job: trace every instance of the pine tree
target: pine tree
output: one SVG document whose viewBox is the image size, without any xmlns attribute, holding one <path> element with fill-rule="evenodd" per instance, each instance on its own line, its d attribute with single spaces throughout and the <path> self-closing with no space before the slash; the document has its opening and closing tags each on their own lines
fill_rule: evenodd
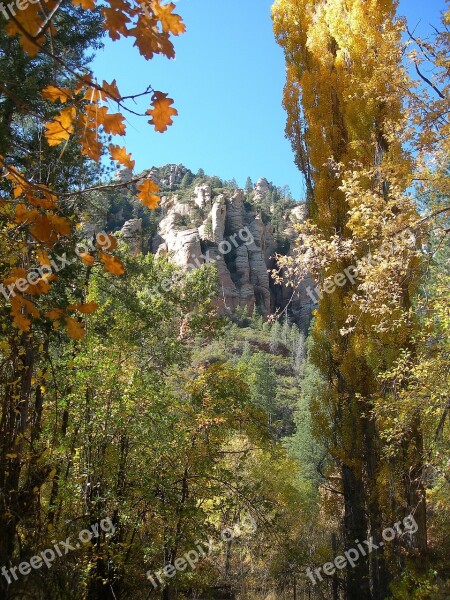
<svg viewBox="0 0 450 600">
<path fill-rule="evenodd" d="M 278 320 L 276 320 L 273 324 L 271 328 L 271 332 L 269 345 L 270 351 L 271 353 L 275 353 L 278 349 L 281 337 L 281 326 Z"/>
</svg>

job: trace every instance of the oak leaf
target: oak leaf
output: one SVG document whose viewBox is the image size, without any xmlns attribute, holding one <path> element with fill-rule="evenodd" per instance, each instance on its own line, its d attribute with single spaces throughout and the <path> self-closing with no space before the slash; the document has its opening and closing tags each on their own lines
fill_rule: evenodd
<svg viewBox="0 0 450 600">
<path fill-rule="evenodd" d="M 182 20 L 181 16 L 177 14 L 173 14 L 173 10 L 177 7 L 173 2 L 166 5 L 161 5 L 158 0 L 154 0 L 152 4 L 153 10 L 155 15 L 161 23 L 164 32 L 177 36 L 185 32 L 186 28 Z"/>
<path fill-rule="evenodd" d="M 135 41 L 134 46 L 138 48 L 140 54 L 148 60 L 152 59 L 155 54 L 162 54 L 168 58 L 174 58 L 175 54 L 174 47 L 169 38 L 169 34 L 164 32 L 158 32 L 157 27 L 157 21 L 144 15 L 140 15 L 136 26 L 128 31 L 128 35 L 135 37 Z"/>
<path fill-rule="evenodd" d="M 112 251 L 118 247 L 118 243 L 116 238 L 112 234 L 99 233 L 96 237 L 96 242 L 98 246 L 104 250 Z"/>
<path fill-rule="evenodd" d="M 70 337 L 75 340 L 79 340 L 85 337 L 86 333 L 83 323 L 71 317 L 66 317 L 65 324 L 67 332 Z"/>
<path fill-rule="evenodd" d="M 39 211 L 35 209 L 28 210 L 25 204 L 20 203 L 16 205 L 15 212 L 15 221 L 20 224 L 26 224 L 33 223 L 39 216 Z"/>
<path fill-rule="evenodd" d="M 117 86 L 116 80 L 115 79 L 110 83 L 109 83 L 104 80 L 102 86 L 102 87 L 106 94 L 108 96 L 112 99 L 118 101 L 121 97 L 121 96 Z"/>
<path fill-rule="evenodd" d="M 29 38 L 34 38 L 38 35 L 42 25 L 42 19 L 39 15 L 40 5 L 29 5 L 24 9 L 17 13 L 14 20 L 10 19 L 5 28 L 7 33 L 11 36 L 19 35 L 19 43 L 28 55 L 32 57 L 36 56 L 40 49 L 39 45 L 46 39 L 42 36 L 34 40 Z"/>
<path fill-rule="evenodd" d="M 84 314 L 91 314 L 95 312 L 97 310 L 99 306 L 97 303 L 93 302 L 88 302 L 90 303 L 71 305 L 68 306 L 68 310 L 72 311 L 76 311 L 80 312 Z"/>
<path fill-rule="evenodd" d="M 40 265 L 43 266 L 50 266 L 51 262 L 50 263 L 50 258 L 48 254 L 45 250 L 41 249 L 38 249 L 36 253 L 37 259 Z"/>
<path fill-rule="evenodd" d="M 86 129 L 82 141 L 82 153 L 86 155 L 94 161 L 99 162 L 102 154 L 103 146 L 99 140 L 97 132 L 91 129 Z"/>
<path fill-rule="evenodd" d="M 113 40 L 119 40 L 121 35 L 125 36 L 129 33 L 126 25 L 131 21 L 125 12 L 121 10 L 115 10 L 111 8 L 102 8 L 102 13 L 104 17 L 104 23 L 103 27 L 108 31 L 109 37 Z"/>
<path fill-rule="evenodd" d="M 127 154 L 126 147 L 120 147 L 117 145 L 109 144 L 109 150 L 111 159 L 116 161 L 120 164 L 130 169 L 133 169 L 135 165 L 135 161 L 131 159 L 132 154 Z"/>
<path fill-rule="evenodd" d="M 93 0 L 72 0 L 73 5 L 76 6 L 80 6 L 84 10 L 94 10 L 95 8 L 95 1 Z"/>
<path fill-rule="evenodd" d="M 44 317 L 51 319 L 60 319 L 63 314 L 64 311 L 63 310 L 58 308 L 54 308 L 44 314 Z"/>
<path fill-rule="evenodd" d="M 48 218 L 52 226 L 56 233 L 62 236 L 67 236 L 71 233 L 72 229 L 72 225 L 68 219 L 64 217 L 59 217 L 58 215 L 50 214 L 48 212 Z"/>
<path fill-rule="evenodd" d="M 72 93 L 70 89 L 66 88 L 60 88 L 53 86 L 48 86 L 42 90 L 43 97 L 54 102 L 58 100 L 63 103 L 72 98 Z"/>
<path fill-rule="evenodd" d="M 155 93 L 152 99 L 152 103 L 153 109 L 146 110 L 146 114 L 153 117 L 148 122 L 155 127 L 155 130 L 161 133 L 165 132 L 169 126 L 173 124 L 172 116 L 178 116 L 178 111 L 170 105 L 173 105 L 173 100 L 167 97 L 168 95 L 161 92 L 155 92 Z"/>
<path fill-rule="evenodd" d="M 159 204 L 160 198 L 156 195 L 160 190 L 157 184 L 150 179 L 146 179 L 145 181 L 137 185 L 138 192 L 137 197 L 144 205 L 151 209 L 155 209 Z"/>
<path fill-rule="evenodd" d="M 95 261 L 95 260 L 94 256 L 89 253 L 80 253 L 80 255 L 79 255 L 84 265 L 85 264 L 87 266 L 93 266 Z"/>
<path fill-rule="evenodd" d="M 58 145 L 62 142 L 69 139 L 74 130 L 74 120 L 76 112 L 74 107 L 68 107 L 70 108 L 63 109 L 56 118 L 45 126 L 46 131 L 45 136 L 50 146 L 54 146 Z"/>
<path fill-rule="evenodd" d="M 123 275 L 125 271 L 124 265 L 118 258 L 106 253 L 99 252 L 99 259 L 103 262 L 105 270 L 115 275 Z"/>
</svg>

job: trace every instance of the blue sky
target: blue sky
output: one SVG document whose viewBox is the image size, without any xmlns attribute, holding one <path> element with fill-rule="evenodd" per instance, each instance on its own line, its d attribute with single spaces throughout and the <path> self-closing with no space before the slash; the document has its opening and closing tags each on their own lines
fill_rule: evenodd
<svg viewBox="0 0 450 600">
<path fill-rule="evenodd" d="M 136 161 L 136 171 L 169 163 L 183 163 L 195 172 L 201 167 L 206 173 L 226 179 L 235 178 L 241 186 L 249 175 L 254 181 L 263 176 L 278 185 L 289 185 L 295 198 L 303 198 L 302 178 L 294 164 L 290 144 L 284 137 L 285 116 L 281 103 L 284 80 L 284 64 L 281 50 L 274 41 L 270 16 L 271 0 L 178 0 L 178 10 L 187 25 L 187 33 L 175 39 L 176 60 L 169 60 L 158 57 L 147 63 L 127 39 L 114 42 L 107 39 L 103 50 L 98 53 L 93 65 L 97 79 L 111 81 L 116 78 L 122 96 L 142 92 L 150 83 L 154 89 L 168 92 L 180 114 L 165 134 L 155 133 L 144 118 L 130 117 L 128 121 L 126 145 Z M 418 33 L 425 35 L 430 31 L 429 23 L 438 24 L 440 11 L 445 7 L 445 0 L 401 0 L 399 14 L 406 15 L 413 28 L 418 25 Z M 145 111 L 149 102 L 147 98 L 135 107 Z"/>
</svg>

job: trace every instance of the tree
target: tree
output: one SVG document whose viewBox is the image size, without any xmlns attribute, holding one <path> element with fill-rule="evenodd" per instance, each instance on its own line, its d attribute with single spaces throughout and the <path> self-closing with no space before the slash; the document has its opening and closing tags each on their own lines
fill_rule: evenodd
<svg viewBox="0 0 450 600">
<path fill-rule="evenodd" d="M 275 353 L 277 352 L 281 338 L 281 325 L 277 319 L 272 325 L 270 333 L 270 340 L 269 344 L 270 352 Z"/>
<path fill-rule="evenodd" d="M 390 513 L 385 492 L 387 464 L 381 453 L 379 424 L 373 416 L 375 398 L 389 395 L 379 381 L 379 374 L 400 356 L 404 348 L 411 347 L 416 324 L 410 310 L 420 268 L 420 254 L 410 228 L 414 229 L 418 218 L 413 200 L 406 191 L 410 182 L 410 162 L 401 145 L 407 118 L 403 111 L 402 91 L 408 78 L 402 66 L 401 23 L 395 20 L 396 3 L 389 0 L 375 3 L 335 0 L 313 5 L 307 1 L 278 0 L 273 7 L 275 35 L 286 53 L 287 73 L 284 102 L 288 117 L 286 131 L 295 152 L 297 164 L 305 177 L 311 221 L 299 229 L 302 236 L 294 257 L 279 260 L 279 266 L 295 274 L 296 282 L 310 271 L 325 291 L 321 298 L 312 334 L 315 343 L 310 356 L 329 386 L 321 412 L 316 413 L 317 429 L 323 439 L 334 439 L 336 444 L 330 452 L 341 472 L 346 547 L 371 534 L 376 541 L 381 539 L 384 513 L 394 515 L 404 507 L 415 512 L 420 526 L 413 543 L 424 559 L 427 541 L 425 494 L 420 475 L 423 464 L 421 422 L 417 417 L 403 443 L 403 462 L 392 470 L 392 476 L 402 490 L 402 502 Z M 346 598 L 384 598 L 388 596 L 389 575 L 385 558 L 381 554 L 376 562 L 366 559 L 347 571 Z M 403 231 L 409 234 L 395 239 L 395 234 Z"/>
<path fill-rule="evenodd" d="M 183 177 L 180 184 L 181 189 L 187 189 L 191 184 L 193 180 L 193 176 L 191 172 L 189 171 L 187 171 Z"/>
<path fill-rule="evenodd" d="M 245 185 L 245 190 L 247 193 L 251 193 L 253 191 L 254 187 L 254 185 L 251 178 L 249 177 L 247 177 Z"/>
<path fill-rule="evenodd" d="M 122 2 L 120 11 L 108 3 L 97 6 L 94 2 L 50 2 L 30 3 L 16 12 L 12 3 L 3 11 L 0 38 L 1 48 L 0 69 L 2 73 L 0 113 L 1 119 L 0 133 L 2 178 L 0 188 L 0 229 L 2 237 L 0 256 L 0 278 L 2 282 L 2 331 L 4 338 L 1 349 L 1 407 L 0 482 L 2 493 L 0 512 L 0 563 L 10 565 L 19 545 L 20 528 L 39 514 L 41 509 L 37 497 L 43 487 L 54 484 L 55 468 L 43 464 L 41 439 L 46 404 L 45 387 L 54 336 L 66 335 L 75 341 L 83 339 L 87 333 L 83 317 L 98 310 L 99 304 L 86 301 L 86 290 L 93 267 L 100 267 L 112 277 L 124 274 L 124 264 L 115 254 L 117 239 L 106 234 L 88 236 L 82 225 L 87 193 L 110 186 L 98 185 L 104 170 L 100 165 L 103 156 L 108 156 L 112 162 L 132 169 L 134 162 L 125 148 L 110 142 L 113 135 L 123 136 L 127 130 L 122 112 L 129 112 L 128 100 L 122 97 L 115 81 L 99 84 L 89 70 L 88 55 L 100 45 L 101 27 L 113 38 L 132 37 L 138 50 L 148 59 L 157 54 L 175 57 L 171 37 L 185 32 L 181 17 L 173 13 L 173 5 L 163 5 L 157 0 L 151 6 Z M 149 87 L 143 92 L 152 98 L 145 116 L 158 132 L 166 131 L 177 112 L 166 94 Z M 149 179 L 134 180 L 139 198 L 146 207 L 155 208 L 159 201 L 157 185 Z M 48 362 L 39 362 L 43 353 Z M 2 577 L 1 587 L 7 583 Z"/>
</svg>

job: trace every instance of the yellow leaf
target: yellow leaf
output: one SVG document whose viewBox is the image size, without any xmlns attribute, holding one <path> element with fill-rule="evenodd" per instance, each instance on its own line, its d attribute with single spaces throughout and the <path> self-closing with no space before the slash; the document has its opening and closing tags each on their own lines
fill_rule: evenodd
<svg viewBox="0 0 450 600">
<path fill-rule="evenodd" d="M 40 7 L 39 5 L 29 5 L 23 10 L 18 11 L 15 15 L 15 21 L 11 19 L 5 27 L 7 33 L 11 36 L 19 35 L 19 41 L 23 49 L 32 57 L 36 55 L 39 51 L 39 46 L 45 38 L 42 36 L 35 40 L 29 38 L 35 38 L 39 32 L 43 21 L 39 15 Z"/>
<path fill-rule="evenodd" d="M 46 125 L 46 131 L 45 136 L 50 146 L 58 145 L 62 142 L 69 139 L 74 130 L 73 122 L 76 114 L 75 108 L 71 107 L 62 110 L 57 117 Z"/>
<path fill-rule="evenodd" d="M 41 266 L 49 266 L 51 265 L 50 258 L 48 254 L 45 250 L 41 249 L 38 249 L 36 253 L 38 261 L 39 262 Z"/>
<path fill-rule="evenodd" d="M 178 115 L 178 111 L 171 106 L 174 101 L 166 96 L 168 95 L 161 92 L 155 92 L 155 93 L 152 99 L 152 103 L 153 109 L 146 111 L 146 114 L 153 117 L 149 121 L 150 124 L 154 125 L 156 131 L 162 133 L 166 131 L 168 127 L 173 124 L 172 117 Z"/>
<path fill-rule="evenodd" d="M 55 102 L 58 100 L 63 103 L 67 101 L 68 99 L 72 99 L 72 93 L 70 89 L 66 88 L 60 88 L 53 86 L 48 86 L 42 90 L 43 97 L 52 101 Z"/>
<path fill-rule="evenodd" d="M 145 181 L 137 185 L 138 192 L 137 197 L 144 205 L 151 209 L 154 209 L 158 206 L 160 199 L 156 194 L 160 192 L 158 185 L 150 179 L 146 179 Z"/>
</svg>

